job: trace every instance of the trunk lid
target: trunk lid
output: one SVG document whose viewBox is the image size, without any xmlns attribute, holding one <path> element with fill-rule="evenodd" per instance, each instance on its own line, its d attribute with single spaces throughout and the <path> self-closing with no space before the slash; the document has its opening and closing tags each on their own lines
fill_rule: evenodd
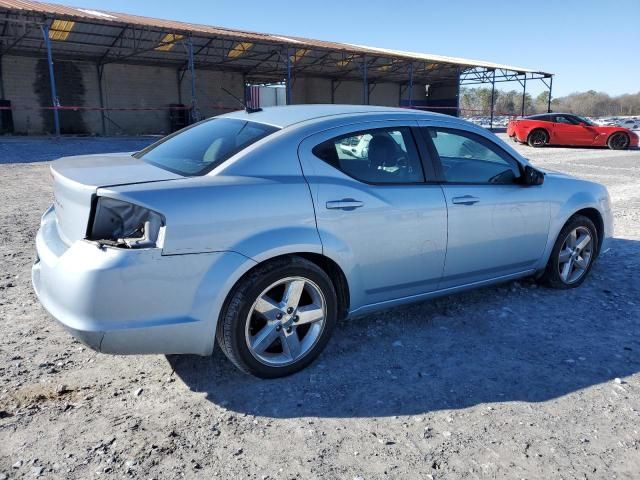
<svg viewBox="0 0 640 480">
<path fill-rule="evenodd" d="M 85 238 L 92 205 L 92 200 L 98 188 L 103 187 L 136 183 L 144 183 L 179 179 L 184 177 L 154 166 L 134 157 L 129 153 L 112 154 L 65 157 L 51 163 L 51 171 L 54 182 L 54 207 L 56 215 L 58 233 L 63 241 L 69 245 L 77 240 Z"/>
</svg>

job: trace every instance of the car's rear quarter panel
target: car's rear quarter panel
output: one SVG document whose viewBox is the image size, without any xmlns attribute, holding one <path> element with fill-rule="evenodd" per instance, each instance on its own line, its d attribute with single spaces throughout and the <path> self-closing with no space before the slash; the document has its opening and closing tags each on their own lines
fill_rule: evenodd
<svg viewBox="0 0 640 480">
<path fill-rule="evenodd" d="M 531 132 L 537 128 L 541 128 L 545 130 L 551 137 L 551 123 L 533 120 L 528 120 L 519 120 L 514 130 L 517 139 L 522 142 L 526 142 L 528 137 Z"/>
</svg>

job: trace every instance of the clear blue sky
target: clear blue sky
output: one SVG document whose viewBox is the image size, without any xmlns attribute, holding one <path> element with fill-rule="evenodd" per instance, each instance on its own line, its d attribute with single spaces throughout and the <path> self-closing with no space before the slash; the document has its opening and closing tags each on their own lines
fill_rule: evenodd
<svg viewBox="0 0 640 480">
<path fill-rule="evenodd" d="M 640 0 L 510 0 L 439 0 L 435 1 L 361 0 L 320 0 L 310 1 L 260 0 L 213 0 L 207 1 L 185 0 L 63 0 L 56 3 L 263 32 L 292 35 L 396 49 L 463 57 L 534 68 L 554 73 L 554 97 L 591 89 L 615 94 L 640 92 Z M 517 84 L 505 83 L 500 88 L 520 88 Z M 531 93 L 542 91 L 538 88 Z"/>
</svg>

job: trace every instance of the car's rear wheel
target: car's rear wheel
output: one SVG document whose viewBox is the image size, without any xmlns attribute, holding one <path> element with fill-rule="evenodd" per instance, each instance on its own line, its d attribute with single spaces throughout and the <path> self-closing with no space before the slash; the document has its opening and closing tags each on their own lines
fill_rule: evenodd
<svg viewBox="0 0 640 480">
<path fill-rule="evenodd" d="M 537 129 L 532 131 L 527 138 L 527 142 L 529 146 L 534 147 L 542 147 L 547 144 L 549 139 L 548 135 L 546 131 L 541 129 Z"/>
<path fill-rule="evenodd" d="M 273 378 L 285 376 L 301 370 L 314 360 L 326 345 L 337 320 L 337 297 L 333 284 L 325 272 L 313 263 L 299 257 L 285 257 L 258 267 L 239 282 L 230 295 L 218 323 L 216 335 L 220 346 L 228 358 L 242 371 L 263 378 Z"/>
<path fill-rule="evenodd" d="M 557 238 L 546 268 L 541 280 L 553 288 L 564 289 L 579 287 L 587 276 L 598 253 L 599 240 L 596 227 L 590 219 L 581 215 L 574 215 L 563 228 Z"/>
<path fill-rule="evenodd" d="M 616 132 L 610 136 L 607 142 L 608 147 L 613 150 L 623 150 L 628 148 L 630 141 L 629 136 L 623 132 Z"/>
</svg>

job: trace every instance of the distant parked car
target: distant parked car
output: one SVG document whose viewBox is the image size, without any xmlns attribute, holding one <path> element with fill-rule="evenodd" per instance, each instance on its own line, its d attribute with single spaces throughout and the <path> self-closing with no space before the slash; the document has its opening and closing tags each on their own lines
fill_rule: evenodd
<svg viewBox="0 0 640 480">
<path fill-rule="evenodd" d="M 33 286 L 43 306 L 82 342 L 104 353 L 211 354 L 216 341 L 231 361 L 243 371 L 262 377 L 279 377 L 304 368 L 323 350 L 339 319 L 511 279 L 533 275 L 559 290 L 580 286 L 613 229 L 609 195 L 602 185 L 540 170 L 487 130 L 447 115 L 371 106 L 297 106 L 269 108 L 255 113 L 237 112 L 209 119 L 173 134 L 137 153 L 67 157 L 51 163 L 55 203 L 44 213 L 36 240 L 37 257 L 32 270 Z M 366 137 L 368 146 L 356 156 L 342 147 L 359 143 Z"/>
<path fill-rule="evenodd" d="M 635 119 L 627 119 L 623 121 L 622 121 L 620 125 L 622 127 L 632 130 L 634 130 L 638 128 L 640 124 L 640 121 Z"/>
<path fill-rule="evenodd" d="M 570 146 L 601 146 L 616 150 L 620 150 L 638 146 L 638 136 L 626 128 L 614 126 L 605 126 L 599 125 L 583 117 L 571 114 L 555 113 L 539 114 L 508 122 L 507 133 L 512 139 L 529 145 L 533 147 L 541 147 L 547 145 Z"/>
<path fill-rule="evenodd" d="M 356 158 L 368 158 L 368 149 L 369 143 L 372 138 L 372 134 L 365 134 L 363 135 L 355 136 L 346 138 L 341 141 L 338 147 L 344 154 L 352 156 Z M 402 136 L 399 132 L 391 132 L 390 137 L 396 142 L 398 150 L 405 149 Z"/>
</svg>

